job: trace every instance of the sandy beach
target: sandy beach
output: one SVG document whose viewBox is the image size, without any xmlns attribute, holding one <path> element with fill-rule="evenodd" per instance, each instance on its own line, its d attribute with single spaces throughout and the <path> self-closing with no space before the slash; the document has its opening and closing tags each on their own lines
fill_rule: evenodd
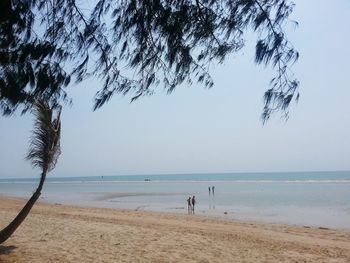
<svg viewBox="0 0 350 263">
<path fill-rule="evenodd" d="M 271 224 L 231 221 L 200 216 L 139 211 L 122 210 L 65 206 L 59 204 L 51 205 L 39 202 L 35 206 L 28 217 L 11 238 L 0 246 L 0 262 L 350 262 L 350 231 Z M 0 197 L 0 227 L 4 226 L 13 218 L 23 205 L 26 200 Z"/>
</svg>

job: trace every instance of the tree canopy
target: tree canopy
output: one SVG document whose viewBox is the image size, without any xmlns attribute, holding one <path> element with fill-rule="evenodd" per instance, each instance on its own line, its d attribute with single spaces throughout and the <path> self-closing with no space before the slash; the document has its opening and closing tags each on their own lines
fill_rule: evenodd
<svg viewBox="0 0 350 263">
<path fill-rule="evenodd" d="M 253 31 L 257 36 L 255 59 L 256 64 L 271 65 L 276 71 L 264 96 L 263 120 L 267 120 L 273 112 L 280 111 L 287 115 L 290 102 L 298 99 L 298 83 L 289 68 L 298 58 L 298 53 L 288 40 L 283 29 L 287 23 L 296 23 L 288 19 L 295 4 L 287 0 L 99 0 L 89 4 L 84 1 L 64 0 L 2 0 L 0 4 L 0 109 L 4 115 L 10 114 L 19 109 L 24 112 L 32 107 L 37 99 L 43 99 L 53 104 L 69 100 L 65 89 L 73 82 L 80 82 L 89 77 L 96 77 L 102 82 L 95 96 L 94 109 L 99 108 L 116 93 L 131 95 L 132 101 L 142 96 L 153 94 L 157 86 L 163 87 L 170 93 L 181 84 L 198 82 L 209 88 L 214 84 L 209 68 L 211 63 L 222 63 L 228 55 L 238 51 L 244 46 L 246 32 Z"/>
</svg>

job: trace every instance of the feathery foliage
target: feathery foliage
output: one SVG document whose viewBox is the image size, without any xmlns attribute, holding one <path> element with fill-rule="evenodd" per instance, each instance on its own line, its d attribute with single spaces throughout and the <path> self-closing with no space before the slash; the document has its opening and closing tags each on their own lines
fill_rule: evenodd
<svg viewBox="0 0 350 263">
<path fill-rule="evenodd" d="M 72 77 L 77 83 L 91 76 L 98 77 L 102 84 L 95 97 L 94 109 L 99 108 L 115 94 L 130 94 L 132 101 L 146 95 L 154 94 L 156 86 L 161 86 L 170 93 L 178 86 L 183 83 L 191 84 L 197 82 L 208 88 L 212 87 L 214 83 L 210 75 L 210 63 L 223 63 L 229 54 L 239 51 L 245 44 L 245 32 L 253 30 L 257 36 L 256 53 L 255 60 L 257 64 L 270 65 L 276 69 L 276 73 L 264 97 L 265 106 L 262 117 L 266 121 L 273 112 L 280 111 L 287 115 L 289 104 L 298 97 L 298 82 L 290 71 L 290 67 L 298 58 L 298 53 L 288 40 L 283 29 L 287 22 L 293 23 L 288 18 L 293 9 L 293 3 L 289 0 L 105 0 L 97 0 L 92 2 L 69 0 L 1 0 L 0 5 L 0 110 L 5 114 L 10 114 L 22 105 L 25 113 L 38 98 L 53 102 L 69 101 L 64 88 L 70 84 Z"/>
<path fill-rule="evenodd" d="M 36 118 L 34 126 L 33 134 L 31 138 L 28 155 L 27 155 L 26 159 L 31 161 L 33 166 L 38 167 L 45 173 L 51 171 L 55 166 L 59 156 L 61 152 L 60 149 L 60 139 L 61 125 L 60 118 L 61 108 L 59 108 L 56 118 L 54 118 L 53 113 L 53 109 L 46 102 L 42 101 L 35 102 L 35 108 L 34 113 Z"/>
</svg>

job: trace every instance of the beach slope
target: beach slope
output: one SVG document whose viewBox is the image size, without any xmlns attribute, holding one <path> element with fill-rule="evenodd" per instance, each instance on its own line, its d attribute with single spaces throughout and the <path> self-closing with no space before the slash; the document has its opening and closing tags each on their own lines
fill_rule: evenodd
<svg viewBox="0 0 350 263">
<path fill-rule="evenodd" d="M 232 221 L 181 214 L 173 214 L 139 211 L 133 211 L 93 208 L 85 208 L 37 203 L 28 217 L 11 238 L 0 246 L 0 262 L 153 262 L 350 262 L 350 231 L 346 231 L 282 225 Z M 26 200 L 0 197 L 0 227 L 5 226 L 16 214 L 24 204 Z"/>
</svg>

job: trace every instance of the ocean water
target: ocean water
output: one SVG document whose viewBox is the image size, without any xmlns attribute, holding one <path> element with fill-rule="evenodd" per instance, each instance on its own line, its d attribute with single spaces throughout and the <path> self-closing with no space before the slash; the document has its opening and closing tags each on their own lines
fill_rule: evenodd
<svg viewBox="0 0 350 263">
<path fill-rule="evenodd" d="M 350 172 L 300 172 L 296 173 L 252 173 L 198 174 L 146 175 L 119 176 L 73 177 L 47 178 L 41 198 L 46 202 L 87 206 L 114 208 L 121 208 L 181 213 L 187 213 L 186 199 L 190 196 L 196 195 L 197 204 L 195 208 L 195 214 L 243 220 L 334 228 L 343 229 L 350 229 Z M 39 177 L 30 179 L 0 179 L 0 194 L 9 196 L 24 197 L 29 197 L 38 185 Z M 209 192 L 207 187 L 215 186 L 215 194 Z"/>
</svg>

